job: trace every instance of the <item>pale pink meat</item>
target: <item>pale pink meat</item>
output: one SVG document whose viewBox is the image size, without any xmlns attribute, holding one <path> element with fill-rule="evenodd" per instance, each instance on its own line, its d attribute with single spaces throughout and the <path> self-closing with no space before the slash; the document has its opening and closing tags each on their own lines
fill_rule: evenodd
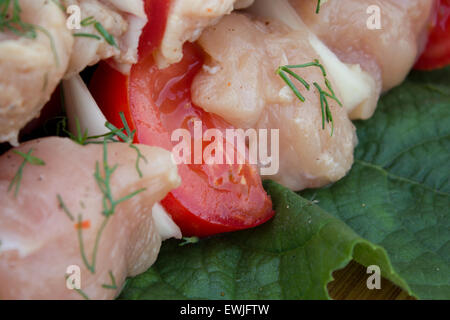
<svg viewBox="0 0 450 320">
<path fill-rule="evenodd" d="M 317 0 L 289 0 L 303 20 L 314 33 L 333 51 L 346 63 L 359 63 L 377 79 L 381 82 L 384 92 L 401 83 L 409 72 L 423 49 L 426 38 L 427 28 L 433 6 L 434 0 L 330 0 L 322 5 L 319 14 L 314 13 L 317 5 Z M 370 30 L 366 24 L 374 11 L 367 10 L 371 6 L 377 6 L 380 10 L 381 29 Z"/>
<path fill-rule="evenodd" d="M 82 230 L 86 255 L 91 265 L 95 238 L 105 218 L 102 203 L 103 195 L 94 177 L 96 162 L 99 161 L 102 169 L 102 145 L 80 146 L 68 139 L 49 138 L 26 143 L 16 150 L 26 153 L 33 148 L 33 155 L 45 161 L 45 166 L 25 165 L 19 191 L 16 199 L 13 191 L 8 192 L 8 187 L 24 158 L 10 152 L 0 157 L 0 229 L 0 299 L 83 299 L 79 293 L 66 287 L 66 271 L 71 264 L 81 268 L 81 289 L 90 299 L 112 299 L 118 294 L 127 276 L 134 276 L 146 270 L 156 259 L 161 243 L 151 211 L 154 203 L 162 199 L 169 190 L 178 186 L 180 182 L 175 165 L 169 152 L 154 147 L 138 146 L 147 161 L 140 161 L 140 168 L 144 177 L 140 178 L 135 166 L 137 153 L 126 144 L 109 144 L 107 153 L 109 166 L 119 165 L 111 177 L 111 187 L 113 198 L 117 200 L 141 188 L 147 189 L 130 199 L 119 204 L 107 223 L 100 241 L 96 258 L 95 272 L 91 273 L 83 262 L 76 227 L 77 219 L 80 214 L 89 227 Z M 56 195 L 59 195 L 76 220 L 72 221 L 60 206 Z M 113 274 L 117 283 L 117 289 L 104 289 L 101 284 L 111 284 L 109 272 Z"/>
<path fill-rule="evenodd" d="M 118 69 L 124 73 L 128 73 L 132 64 L 137 63 L 137 52 L 140 34 L 147 21 L 143 0 L 129 0 L 125 1 L 113 0 L 66 0 L 66 6 L 77 5 L 81 11 L 81 19 L 92 17 L 103 26 L 108 33 L 113 36 L 117 46 L 112 45 L 106 41 L 93 24 L 72 30 L 73 33 L 78 33 L 93 34 L 101 37 L 100 41 L 87 37 L 76 37 L 69 65 L 65 77 L 68 78 L 80 72 L 87 66 L 95 65 L 101 60 L 112 58 L 110 62 Z"/>
<path fill-rule="evenodd" d="M 171 0 L 170 8 L 165 33 L 160 46 L 156 52 L 155 57 L 160 68 L 166 67 L 181 60 L 183 55 L 182 48 L 183 44 L 188 41 L 193 42 L 197 40 L 204 29 L 217 23 L 225 15 L 229 14 L 235 9 L 241 9 L 250 6 L 254 0 Z"/>
<path fill-rule="evenodd" d="M 348 172 L 353 162 L 353 151 L 357 141 L 354 127 L 347 115 L 345 108 L 330 100 L 330 104 L 335 126 L 334 132 L 331 137 L 331 126 L 327 124 L 325 130 L 322 129 L 322 116 L 318 91 L 313 87 L 308 91 L 296 82 L 307 102 L 301 103 L 275 72 L 280 65 L 301 64 L 313 61 L 318 56 L 310 44 L 307 30 L 292 31 L 287 27 L 274 21 L 254 19 L 242 14 L 233 13 L 223 18 L 217 25 L 205 30 L 198 41 L 205 51 L 207 56 L 204 68 L 196 77 L 191 90 L 194 103 L 205 110 L 219 115 L 238 128 L 280 129 L 280 170 L 275 176 L 267 176 L 296 191 L 310 187 L 319 187 L 338 180 Z M 316 82 L 325 88 L 324 77 L 318 67 L 295 70 L 310 83 Z M 329 79 L 333 85 L 333 75 L 329 74 Z"/>
<path fill-rule="evenodd" d="M 137 62 L 137 50 L 140 33 L 147 20 L 144 10 L 143 0 L 120 1 L 116 0 L 67 0 L 59 3 L 66 6 L 76 5 L 81 11 L 81 20 L 92 16 L 115 40 L 117 47 L 110 44 L 99 33 L 93 24 L 76 29 L 69 29 L 67 25 L 71 20 L 64 10 L 59 6 L 57 1 L 41 0 L 19 0 L 21 21 L 35 26 L 37 38 L 18 36 L 5 28 L 0 33 L 0 142 L 9 142 L 14 145 L 19 145 L 18 136 L 21 129 L 30 121 L 39 116 L 41 110 L 63 77 L 69 78 L 81 72 L 86 66 L 95 64 L 101 60 L 110 58 L 111 63 L 123 73 L 127 73 L 133 63 Z M 82 33 L 97 36 L 100 40 L 89 37 L 74 37 L 72 33 Z M 12 15 L 12 4 L 10 10 Z"/>
<path fill-rule="evenodd" d="M 36 33 L 36 38 L 19 37 L 11 31 L 4 30 L 0 31 L 0 143 L 7 141 L 14 145 L 18 144 L 18 133 L 29 121 L 38 116 L 42 107 L 49 99 L 67 69 L 74 41 L 71 32 L 66 27 L 66 15 L 54 2 L 45 0 L 20 0 L 20 4 L 22 9 L 21 18 L 24 22 L 40 26 Z"/>
</svg>

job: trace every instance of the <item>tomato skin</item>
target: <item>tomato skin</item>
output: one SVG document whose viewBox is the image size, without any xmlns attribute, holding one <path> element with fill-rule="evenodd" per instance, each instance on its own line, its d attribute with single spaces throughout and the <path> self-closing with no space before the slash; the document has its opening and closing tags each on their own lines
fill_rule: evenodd
<svg viewBox="0 0 450 320">
<path fill-rule="evenodd" d="M 419 59 L 414 68 L 420 70 L 430 70 L 444 67 L 450 63 L 450 0 L 438 0 L 436 6 L 436 15 L 430 26 L 431 31 L 429 35 L 428 42 L 425 51 Z"/>
<path fill-rule="evenodd" d="M 194 77 L 203 65 L 203 53 L 196 45 L 186 44 L 184 48 L 184 57 L 181 62 L 159 71 L 150 53 L 160 44 L 161 35 L 152 35 L 147 39 L 141 39 L 139 63 L 133 66 L 129 77 L 122 75 L 105 63 L 100 64 L 91 81 L 90 88 L 93 95 L 108 120 L 117 126 L 122 126 L 118 112 L 124 112 L 131 129 L 136 131 L 135 142 L 160 147 L 171 151 L 175 143 L 171 141 L 171 132 L 180 128 L 188 129 L 192 134 L 191 119 L 198 119 L 202 121 L 203 129 L 214 128 L 223 131 L 232 127 L 219 117 L 205 112 L 191 103 L 190 88 Z M 201 237 L 254 227 L 271 219 L 274 215 L 271 200 L 264 190 L 256 166 L 246 165 L 227 165 L 181 164 L 177 167 L 182 180 L 182 185 L 169 193 L 161 203 L 181 229 L 184 236 L 196 236 Z"/>
<path fill-rule="evenodd" d="M 274 214 L 270 200 L 263 188 L 255 166 L 245 165 L 211 165 L 181 164 L 178 168 L 183 181 L 182 186 L 174 190 L 161 202 L 185 235 L 205 236 L 253 227 L 269 220 Z M 205 112 L 191 103 L 190 89 L 193 79 L 203 64 L 203 52 L 193 44 L 186 44 L 184 48 L 184 57 L 182 61 L 163 70 L 159 70 L 150 56 L 133 67 L 131 73 L 129 83 L 129 104 L 132 117 L 137 130 L 137 138 L 140 143 L 158 146 L 171 150 L 175 143 L 170 140 L 170 133 L 179 128 L 188 129 L 193 136 L 191 119 L 198 119 L 202 121 L 203 129 L 214 128 L 223 131 L 232 127 L 219 117 Z"/>
<path fill-rule="evenodd" d="M 118 113 L 115 108 L 102 108 L 102 111 L 107 119 L 115 125 L 121 127 L 122 123 L 119 112 L 124 112 L 127 122 L 133 126 L 133 122 L 128 105 L 128 90 L 124 89 L 128 87 L 128 77 L 113 69 L 104 62 L 100 62 L 97 69 L 90 82 L 90 88 L 93 93 L 95 98 L 102 102 L 102 106 L 114 106 L 119 105 L 120 110 Z M 144 8 L 149 22 L 143 28 L 139 43 L 139 59 L 144 59 L 154 51 L 159 45 L 163 38 L 171 2 L 171 0 L 145 0 Z M 108 88 L 109 93 L 103 89 Z"/>
<path fill-rule="evenodd" d="M 191 212 L 177 199 L 173 193 L 169 193 L 161 202 L 162 205 L 167 209 L 168 209 L 173 219 L 182 231 L 183 236 L 190 236 L 205 237 L 211 235 L 234 231 L 237 229 L 233 227 L 220 224 L 215 224 L 200 218 Z M 254 226 L 249 226 L 250 228 Z"/>
<path fill-rule="evenodd" d="M 128 77 L 112 68 L 109 64 L 103 61 L 99 63 L 97 68 L 90 81 L 89 88 L 94 98 L 100 106 L 103 113 L 108 121 L 118 127 L 123 127 L 119 112 L 123 112 L 130 127 L 134 127 L 132 119 L 128 107 L 128 92 L 124 88 L 128 87 Z M 105 106 L 116 106 L 110 108 Z M 116 111 L 118 107 L 120 110 Z"/>
<path fill-rule="evenodd" d="M 167 19 L 170 7 L 171 0 L 145 0 L 145 11 L 147 15 L 148 19 L 148 23 L 144 28 L 140 39 L 139 48 L 139 52 L 141 57 L 145 57 L 146 55 L 151 54 L 154 49 L 161 43 L 164 33 L 166 27 Z"/>
</svg>

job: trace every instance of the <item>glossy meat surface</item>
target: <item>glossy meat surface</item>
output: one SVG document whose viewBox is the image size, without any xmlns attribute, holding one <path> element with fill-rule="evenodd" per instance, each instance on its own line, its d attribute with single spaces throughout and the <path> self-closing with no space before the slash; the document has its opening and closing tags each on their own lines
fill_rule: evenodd
<svg viewBox="0 0 450 320">
<path fill-rule="evenodd" d="M 94 175 L 98 161 L 101 176 L 105 177 L 102 157 L 103 145 L 80 146 L 68 139 L 56 138 L 47 138 L 26 143 L 16 150 L 26 153 L 33 149 L 32 155 L 45 161 L 45 166 L 26 164 L 23 169 L 23 175 L 17 197 L 14 196 L 14 190 L 8 191 L 8 187 L 24 158 L 10 151 L 0 158 L 0 241 L 0 299 L 83 299 L 77 291 L 67 289 L 65 278 L 68 266 L 79 265 L 81 272 L 81 289 L 90 299 L 112 299 L 118 294 L 127 276 L 134 276 L 146 270 L 156 259 L 161 243 L 161 237 L 152 214 L 153 205 L 163 198 L 169 190 L 178 186 L 180 182 L 175 165 L 169 152 L 155 147 L 138 146 L 147 162 L 140 160 L 141 179 L 136 168 L 136 151 L 121 143 L 109 144 L 107 148 L 107 162 L 110 167 L 118 166 L 111 176 L 109 184 L 113 200 L 119 200 L 145 187 L 142 192 L 118 204 L 106 223 L 99 241 L 94 263 L 94 249 L 97 237 L 106 219 L 103 204 L 104 195 Z M 117 285 L 117 289 L 104 289 L 101 284 L 111 284 L 109 272 L 113 273 Z M 85 257 L 92 268 L 95 264 L 94 272 L 89 271 L 82 257 L 80 243 L 84 246 Z M 83 242 L 80 242 L 78 231 L 82 233 Z M 68 210 L 74 219 L 69 218 Z M 82 224 L 78 226 L 79 216 Z"/>
<path fill-rule="evenodd" d="M 234 13 L 223 18 L 219 24 L 206 30 L 198 41 L 208 55 L 204 68 L 196 77 L 191 90 L 194 103 L 209 112 L 218 114 L 237 128 L 279 129 L 280 139 L 280 169 L 277 175 L 266 177 L 277 181 L 294 190 L 322 186 L 342 178 L 350 168 L 353 162 L 353 151 L 357 141 L 354 127 L 348 117 L 345 109 L 330 99 L 330 106 L 334 119 L 334 131 L 331 137 L 331 126 L 327 124 L 324 131 L 322 127 L 322 114 L 318 91 L 313 87 L 308 91 L 304 88 L 300 88 L 307 101 L 301 103 L 279 76 L 275 72 L 279 66 L 290 64 L 301 64 L 313 61 L 318 56 L 310 44 L 307 30 L 293 31 L 281 24 L 273 21 L 252 19 L 245 15 Z M 326 88 L 323 75 L 318 67 L 311 67 L 295 71 L 310 83 L 317 82 L 322 88 Z M 329 75 L 332 85 L 334 79 Z"/>
</svg>

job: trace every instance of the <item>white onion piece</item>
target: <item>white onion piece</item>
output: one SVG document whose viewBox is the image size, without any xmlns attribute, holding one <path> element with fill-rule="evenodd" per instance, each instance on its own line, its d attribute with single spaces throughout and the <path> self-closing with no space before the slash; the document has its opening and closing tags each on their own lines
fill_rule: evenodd
<svg viewBox="0 0 450 320">
<path fill-rule="evenodd" d="M 342 97 L 342 101 L 349 114 L 355 109 L 359 107 L 366 110 L 365 104 L 371 104 L 371 99 L 376 93 L 376 82 L 368 73 L 362 70 L 359 64 L 353 65 L 344 63 L 320 40 L 311 32 L 309 42 L 319 56 L 321 61 L 327 70 L 334 78 L 336 87 Z M 285 24 L 294 30 L 307 29 L 307 27 L 287 0 L 259 0 L 248 10 L 253 14 L 277 20 Z"/>
<path fill-rule="evenodd" d="M 357 108 L 361 108 L 363 110 L 372 110 L 371 106 L 366 108 L 365 104 L 371 104 L 371 97 L 376 94 L 376 83 L 372 76 L 363 70 L 359 64 L 352 65 L 343 63 L 339 59 L 323 42 L 318 39 L 315 35 L 311 34 L 309 41 L 312 46 L 319 55 L 321 60 L 329 73 L 333 76 L 336 86 L 338 89 L 342 96 L 342 102 L 349 114 Z"/>
<path fill-rule="evenodd" d="M 89 136 L 101 135 L 110 132 L 105 126 L 106 119 L 81 77 L 77 75 L 67 80 L 63 80 L 63 90 L 66 110 L 69 121 L 69 129 L 75 136 L 77 133 L 76 124 L 77 118 L 83 134 L 87 130 Z M 180 239 L 182 236 L 180 229 L 173 221 L 171 217 L 158 202 L 152 209 L 152 213 L 157 230 L 163 240 L 174 237 Z"/>
<path fill-rule="evenodd" d="M 174 238 L 181 239 L 182 235 L 180 228 L 175 224 L 171 217 L 163 207 L 160 203 L 155 203 L 152 209 L 152 212 L 156 227 L 162 239 L 165 240 L 170 238 Z"/>
<path fill-rule="evenodd" d="M 76 75 L 71 78 L 63 81 L 63 87 L 66 110 L 69 122 L 69 129 L 74 135 L 78 135 L 76 124 L 78 119 L 82 134 L 87 130 L 88 136 L 95 136 L 104 134 L 110 131 L 105 127 L 106 119 L 82 79 L 79 75 Z"/>
</svg>

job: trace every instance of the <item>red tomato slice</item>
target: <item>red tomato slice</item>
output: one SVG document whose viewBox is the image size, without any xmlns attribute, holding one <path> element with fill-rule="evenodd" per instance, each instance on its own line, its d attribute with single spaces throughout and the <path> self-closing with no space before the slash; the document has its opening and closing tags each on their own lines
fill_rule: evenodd
<svg viewBox="0 0 450 320">
<path fill-rule="evenodd" d="M 437 3 L 437 7 L 436 16 L 433 20 L 430 26 L 431 31 L 428 40 L 427 47 L 415 66 L 415 69 L 424 70 L 430 70 L 443 67 L 450 64 L 450 0 L 439 0 Z"/>
<path fill-rule="evenodd" d="M 188 129 L 194 138 L 192 122 L 197 119 L 202 122 L 203 132 L 210 128 L 216 128 L 223 132 L 231 126 L 219 117 L 208 113 L 193 105 L 191 101 L 190 88 L 194 77 L 203 65 L 203 53 L 197 46 L 190 44 L 185 45 L 183 61 L 160 71 L 155 64 L 152 55 L 148 55 L 159 43 L 161 37 L 153 34 L 151 39 L 141 39 L 141 44 L 145 42 L 145 47 L 141 47 L 140 60 L 132 69 L 129 77 L 124 76 L 105 64 L 101 64 L 92 78 L 90 89 L 108 120 L 117 126 L 121 125 L 119 112 L 124 112 L 130 127 L 136 130 L 136 142 L 164 148 L 170 150 L 178 143 L 169 140 L 173 131 L 180 128 Z M 171 215 L 185 236 L 205 236 L 254 227 L 269 220 L 274 214 L 270 199 L 264 190 L 256 167 L 251 165 L 203 164 L 180 164 L 178 168 L 183 184 L 171 192 L 161 203 Z M 202 143 L 203 150 L 209 143 Z M 153 23 L 149 15 L 150 24 Z"/>
<path fill-rule="evenodd" d="M 166 26 L 168 14 L 171 2 L 170 0 L 145 0 L 145 9 L 148 19 L 148 23 L 144 28 L 140 39 L 139 50 L 141 56 L 145 56 L 152 52 L 155 47 L 159 45 L 163 37 Z"/>
</svg>

